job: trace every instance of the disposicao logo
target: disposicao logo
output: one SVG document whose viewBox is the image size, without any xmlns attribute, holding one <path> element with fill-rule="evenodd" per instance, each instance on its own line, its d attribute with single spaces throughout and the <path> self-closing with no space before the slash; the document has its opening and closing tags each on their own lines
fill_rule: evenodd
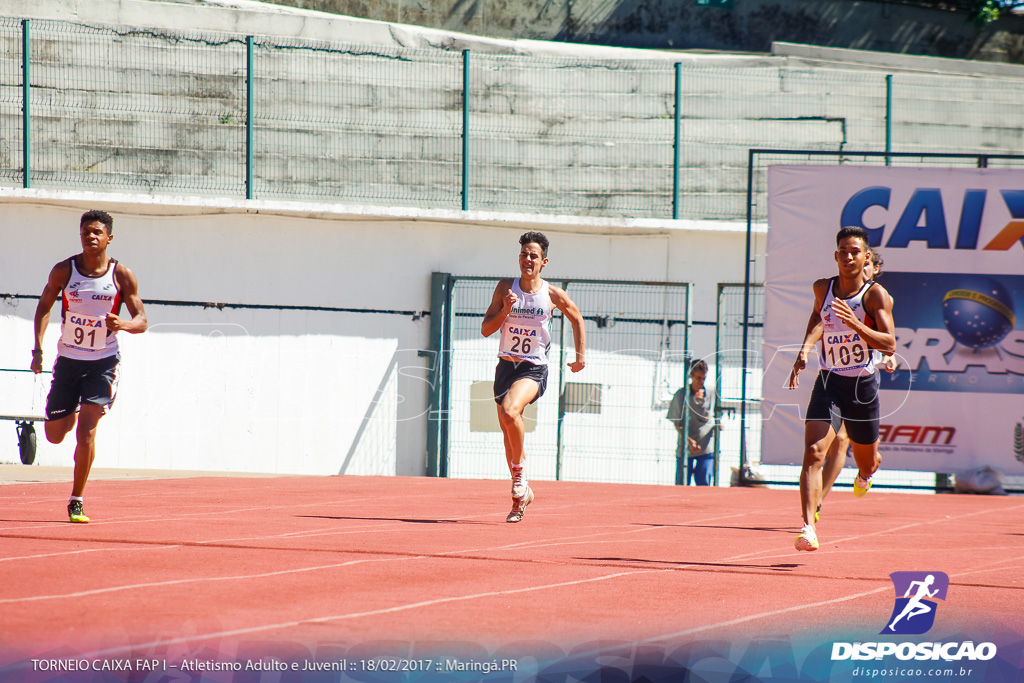
<svg viewBox="0 0 1024 683">
<path fill-rule="evenodd" d="M 933 626 L 938 604 L 935 600 L 945 600 L 949 584 L 949 576 L 942 572 L 893 572 L 890 576 L 895 588 L 896 599 L 892 615 L 880 634 L 897 634 L 906 635 L 927 633 Z"/>
<path fill-rule="evenodd" d="M 926 572 L 895 572 L 890 575 L 896 594 L 894 608 L 880 635 L 919 635 L 929 631 L 933 627 L 938 606 L 937 600 L 945 600 L 949 585 L 949 575 L 939 571 Z M 959 642 L 833 642 L 831 660 L 881 660 L 888 656 L 894 656 L 900 660 L 986 661 L 996 657 L 997 649 L 993 643 Z"/>
</svg>

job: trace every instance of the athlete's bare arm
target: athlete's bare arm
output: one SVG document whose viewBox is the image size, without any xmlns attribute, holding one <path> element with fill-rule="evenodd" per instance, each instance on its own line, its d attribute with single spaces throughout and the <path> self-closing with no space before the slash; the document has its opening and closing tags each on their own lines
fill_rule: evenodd
<svg viewBox="0 0 1024 683">
<path fill-rule="evenodd" d="M 43 340 L 49 321 L 52 308 L 61 292 L 70 280 L 71 272 L 70 262 L 66 260 L 57 264 L 52 268 L 47 281 L 36 308 L 34 319 L 35 344 L 32 356 L 31 369 L 35 374 L 42 373 L 43 361 L 41 349 Z"/>
<path fill-rule="evenodd" d="M 549 284 L 549 291 L 552 304 L 560 310 L 569 321 L 573 330 L 576 357 L 574 362 L 567 363 L 573 373 L 583 370 L 585 364 L 585 332 L 583 316 L 575 304 L 562 289 Z"/>
<path fill-rule="evenodd" d="M 827 295 L 830 279 L 818 279 L 813 285 L 813 289 L 815 296 L 814 306 L 809 317 L 804 339 L 800 350 L 795 361 L 789 377 L 789 389 L 796 389 L 799 385 L 799 374 L 806 367 L 808 357 L 815 344 L 823 335 L 823 328 L 820 316 L 820 310 Z"/>
<path fill-rule="evenodd" d="M 485 314 L 481 327 L 481 332 L 484 337 L 488 337 L 501 328 L 502 323 L 511 311 L 518 298 L 512 291 L 513 278 L 506 278 L 499 281 L 492 296 L 492 300 Z"/>
<path fill-rule="evenodd" d="M 892 300 L 885 289 L 878 285 L 869 288 L 864 300 L 864 306 L 866 314 L 872 317 L 875 322 L 874 329 L 858 319 L 850 307 L 842 299 L 836 299 L 832 306 L 834 312 L 846 325 L 852 329 L 866 342 L 869 347 L 879 350 L 884 354 L 892 354 L 896 351 L 894 328 L 892 316 Z"/>
<path fill-rule="evenodd" d="M 148 322 L 144 308 L 143 302 L 138 293 L 138 284 L 135 274 L 128 268 L 119 262 L 114 272 L 120 294 L 131 317 L 128 321 L 122 320 L 115 312 L 108 313 L 106 317 L 106 326 L 108 330 L 117 331 L 123 331 L 133 334 L 145 332 L 148 328 Z"/>
</svg>

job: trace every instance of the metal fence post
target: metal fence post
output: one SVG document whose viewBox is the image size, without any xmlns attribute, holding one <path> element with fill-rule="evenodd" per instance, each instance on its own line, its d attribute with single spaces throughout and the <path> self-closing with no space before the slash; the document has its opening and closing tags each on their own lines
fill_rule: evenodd
<svg viewBox="0 0 1024 683">
<path fill-rule="evenodd" d="M 462 51 L 463 57 L 463 119 L 462 142 L 462 210 L 466 212 L 469 208 L 469 130 L 470 114 L 469 109 L 470 81 L 470 50 L 466 49 Z"/>
<path fill-rule="evenodd" d="M 246 122 L 246 199 L 250 200 L 254 198 L 254 192 L 253 183 L 254 171 L 253 167 L 254 159 L 253 143 L 254 139 L 253 133 L 254 129 L 253 117 L 254 109 L 253 95 L 254 91 L 254 66 L 253 62 L 254 46 L 254 36 L 246 36 L 246 70 L 247 78 L 246 105 L 247 109 Z"/>
<path fill-rule="evenodd" d="M 430 349 L 419 354 L 429 358 L 432 363 L 428 370 L 429 383 L 426 476 L 447 477 L 447 449 L 448 395 L 448 365 L 450 358 L 450 331 L 453 278 L 450 273 L 433 272 L 431 278 Z"/>
<path fill-rule="evenodd" d="M 559 317 L 559 359 L 558 410 L 556 430 L 555 475 L 555 481 L 561 481 L 562 475 L 564 448 L 564 426 L 566 410 L 565 397 L 566 338 L 566 332 L 565 315 Z M 563 290 L 567 290 L 570 282 L 564 280 L 561 284 Z"/>
<path fill-rule="evenodd" d="M 892 102 L 893 88 L 892 90 L 893 76 L 890 74 L 886 76 L 886 88 L 885 143 L 885 151 L 888 153 L 892 151 Z M 890 166 L 890 157 L 885 157 L 885 165 Z"/>
<path fill-rule="evenodd" d="M 692 328 L 692 286 L 687 282 L 686 289 L 686 321 L 684 327 L 684 418 L 683 422 L 684 464 L 684 481 L 686 485 L 690 485 L 689 470 L 691 455 L 689 449 L 689 427 L 691 415 L 690 394 L 691 388 L 690 368 L 693 358 L 690 352 L 690 339 Z"/>
<path fill-rule="evenodd" d="M 681 110 L 682 64 L 677 62 L 674 66 L 675 72 L 674 130 L 673 188 L 672 211 L 672 219 L 679 219 L 680 211 L 679 203 L 680 181 L 681 137 Z"/>
<path fill-rule="evenodd" d="M 744 469 L 747 463 L 746 442 L 747 375 L 749 332 L 750 289 L 751 279 L 750 269 L 751 259 L 753 188 L 754 167 L 757 151 L 752 149 L 748 154 L 747 195 L 747 223 L 745 253 L 744 297 L 743 314 L 742 359 L 741 368 L 740 424 L 739 447 L 740 451 L 739 464 L 739 482 L 741 486 L 745 484 Z"/>
<path fill-rule="evenodd" d="M 30 20 L 25 18 L 22 22 L 22 59 L 23 81 L 22 89 L 23 103 L 23 117 L 22 121 L 23 129 L 23 188 L 31 188 L 31 135 L 30 94 Z"/>
</svg>

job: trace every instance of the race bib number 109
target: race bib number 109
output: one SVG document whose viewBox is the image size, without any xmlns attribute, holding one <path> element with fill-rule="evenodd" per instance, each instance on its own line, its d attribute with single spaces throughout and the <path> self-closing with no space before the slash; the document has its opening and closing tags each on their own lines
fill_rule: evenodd
<svg viewBox="0 0 1024 683">
<path fill-rule="evenodd" d="M 866 365 L 869 359 L 870 351 L 865 342 L 857 335 L 852 335 L 852 339 L 847 335 L 839 335 L 829 339 L 830 343 L 826 347 L 825 352 L 829 367 L 839 369 L 860 367 Z"/>
</svg>

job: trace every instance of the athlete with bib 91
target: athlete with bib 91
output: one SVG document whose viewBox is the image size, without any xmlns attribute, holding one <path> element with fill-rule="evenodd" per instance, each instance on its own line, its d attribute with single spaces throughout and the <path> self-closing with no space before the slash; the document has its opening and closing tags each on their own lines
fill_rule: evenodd
<svg viewBox="0 0 1024 683">
<path fill-rule="evenodd" d="M 523 411 L 527 405 L 537 400 L 545 391 L 548 373 L 549 326 L 553 307 L 557 307 L 572 326 L 575 346 L 575 360 L 567 365 L 573 373 L 581 371 L 585 364 L 585 334 L 582 314 L 564 291 L 542 279 L 541 272 L 548 262 L 547 256 L 549 241 L 541 232 L 527 232 L 520 237 L 521 252 L 519 256 L 520 278 L 503 278 L 497 285 L 481 326 L 483 336 L 488 337 L 500 329 L 499 361 L 495 371 L 494 396 L 503 436 L 507 463 L 512 477 L 512 508 L 505 521 L 515 523 L 522 520 L 526 507 L 535 497 L 525 477 L 525 463 Z"/>
<path fill-rule="evenodd" d="M 99 420 L 112 406 L 116 393 L 120 355 L 116 333 L 122 331 L 134 334 L 145 332 L 148 325 L 143 303 L 139 296 L 137 279 L 132 271 L 107 255 L 107 247 L 113 238 L 113 218 L 105 211 L 91 210 L 82 215 L 79 228 L 82 252 L 58 263 L 52 268 L 36 309 L 34 321 L 35 345 L 32 354 L 31 370 L 37 374 L 43 371 L 42 343 L 54 303 L 61 297 L 61 335 L 46 407 L 45 435 L 50 443 L 60 443 L 77 424 L 73 486 L 68 508 L 69 520 L 74 523 L 87 523 L 91 520 L 83 512 L 83 494 L 95 455 L 95 436 Z M 117 316 L 123 302 L 132 317 L 126 321 Z"/>
<path fill-rule="evenodd" d="M 836 234 L 838 277 L 818 279 L 813 285 L 815 300 L 802 345 L 790 375 L 789 389 L 799 387 L 799 374 L 807 366 L 807 359 L 816 339 L 821 335 L 819 369 L 806 412 L 803 462 L 800 480 L 801 507 L 804 525 L 794 544 L 798 550 L 814 551 L 819 547 L 815 524 L 815 514 L 822 488 L 822 464 L 841 424 L 845 421 L 859 473 L 854 483 L 854 495 L 864 497 L 871 485 L 871 478 L 880 466 L 878 380 L 872 348 L 889 355 L 896 351 L 891 298 L 883 287 L 865 277 L 864 266 L 871 258 L 867 232 L 861 227 L 845 227 Z"/>
</svg>

